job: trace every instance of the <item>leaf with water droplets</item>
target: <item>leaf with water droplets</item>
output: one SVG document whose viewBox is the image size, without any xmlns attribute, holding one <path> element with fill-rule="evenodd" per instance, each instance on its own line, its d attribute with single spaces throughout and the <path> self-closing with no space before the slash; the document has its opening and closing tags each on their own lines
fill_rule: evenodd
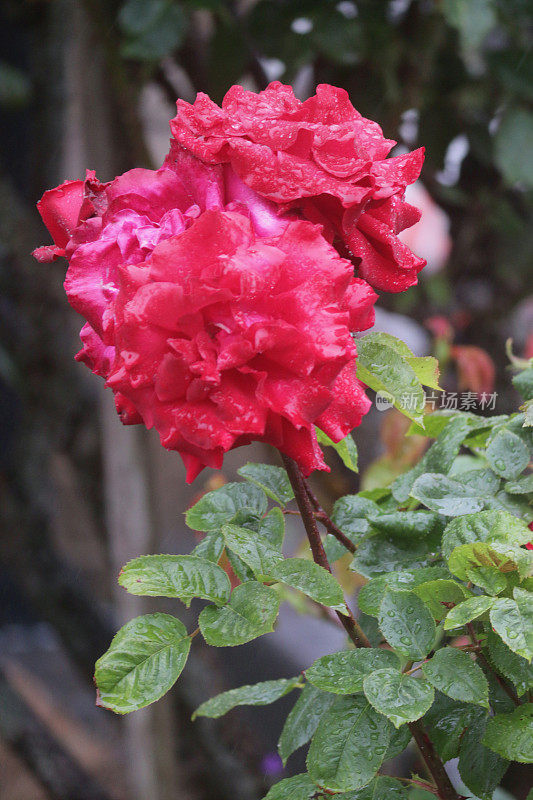
<svg viewBox="0 0 533 800">
<path fill-rule="evenodd" d="M 527 447 L 520 437 L 506 429 L 498 431 L 494 436 L 487 447 L 486 454 L 487 460 L 494 471 L 507 480 L 512 480 L 517 478 L 524 470 L 527 466 L 529 461 L 529 452 Z"/>
<path fill-rule="evenodd" d="M 307 680 L 322 690 L 338 694 L 354 694 L 362 691 L 364 678 L 377 669 L 391 667 L 399 671 L 401 665 L 398 656 L 391 651 L 377 648 L 362 648 L 355 650 L 347 650 L 323 656 L 315 661 L 305 672 Z"/>
<path fill-rule="evenodd" d="M 213 646 L 233 646 L 243 644 L 265 634 L 273 631 L 273 626 L 279 610 L 279 598 L 273 589 L 252 581 L 248 581 L 233 590 L 228 604 L 221 607 L 209 606 L 203 609 L 199 617 L 199 627 L 206 642 Z"/>
<path fill-rule="evenodd" d="M 137 617 L 122 627 L 114 637 L 108 650 L 95 664 L 95 681 L 98 688 L 98 704 L 121 714 L 128 713 L 144 707 L 157 700 L 171 688 L 181 673 L 187 660 L 191 642 L 184 625 L 178 619 L 166 614 L 158 613 Z"/>
<path fill-rule="evenodd" d="M 248 463 L 237 470 L 238 474 L 245 478 L 246 480 L 262 489 L 268 497 L 283 506 L 295 497 L 286 472 L 282 467 L 259 463 Z"/>
<path fill-rule="evenodd" d="M 488 708 L 489 704 L 487 679 L 480 668 L 467 653 L 452 647 L 446 647 L 437 651 L 431 660 L 422 666 L 422 672 L 434 687 L 444 694 L 456 700 L 476 704 Z"/>
<path fill-rule="evenodd" d="M 388 588 L 394 590 L 413 589 L 419 585 L 449 577 L 449 571 L 444 566 L 435 566 L 409 570 L 391 572 L 376 576 L 361 588 L 357 600 L 359 608 L 363 613 L 373 616 L 377 616 L 384 595 Z"/>
<path fill-rule="evenodd" d="M 379 768 L 385 757 L 390 739 L 389 723 L 386 718 L 376 712 L 363 695 L 339 697 L 322 718 L 312 740 L 307 759 L 307 768 L 312 779 L 322 787 L 335 792 L 347 792 L 362 788 L 368 784 Z"/>
<path fill-rule="evenodd" d="M 499 714 L 489 720 L 487 726 L 483 740 L 483 744 L 505 758 L 523 763 L 533 763 L 533 703 L 528 703 L 517 708 L 509 714 Z"/>
<path fill-rule="evenodd" d="M 478 618 L 490 610 L 495 601 L 495 597 L 483 596 L 471 597 L 450 610 L 447 615 L 444 624 L 444 629 L 448 630 L 462 626 L 471 621 Z"/>
<path fill-rule="evenodd" d="M 341 459 L 344 465 L 353 472 L 358 472 L 358 453 L 356 444 L 351 434 L 349 434 L 343 439 L 337 443 L 330 439 L 330 437 L 318 428 L 316 428 L 317 439 L 319 443 L 324 446 L 329 446 L 333 447 Z"/>
<path fill-rule="evenodd" d="M 495 631 L 503 640 L 511 650 L 531 662 L 533 658 L 533 593 L 516 588 L 513 598 L 499 598 L 494 602 L 490 614 L 491 623 Z"/>
<path fill-rule="evenodd" d="M 324 568 L 307 559 L 297 558 L 288 558 L 274 565 L 269 571 L 269 577 L 300 591 L 318 603 L 322 604 L 346 614 L 347 610 L 344 599 L 343 590 L 333 575 Z"/>
<path fill-rule="evenodd" d="M 335 695 L 320 690 L 310 684 L 306 684 L 300 696 L 287 716 L 278 744 L 278 751 L 284 765 L 291 754 L 309 741 L 315 732 L 322 717 L 335 701 Z"/>
<path fill-rule="evenodd" d="M 397 728 L 406 723 L 417 720 L 427 712 L 434 700 L 434 689 L 427 681 L 403 674 L 396 669 L 378 669 L 364 679 L 364 692 L 367 698 L 376 710 L 388 717 Z"/>
<path fill-rule="evenodd" d="M 238 556 L 247 566 L 251 568 L 256 577 L 260 580 L 269 573 L 270 569 L 277 563 L 284 560 L 280 550 L 271 543 L 270 539 L 258 532 L 240 526 L 228 524 L 221 527 L 226 547 Z"/>
<path fill-rule="evenodd" d="M 294 690 L 299 684 L 301 678 L 296 678 L 265 681 L 252 685 L 246 685 L 219 694 L 202 703 L 193 714 L 192 719 L 201 716 L 212 718 L 218 718 L 224 715 L 234 708 L 241 705 L 261 706 L 270 704 Z"/>
<path fill-rule="evenodd" d="M 492 800 L 494 791 L 499 784 L 509 765 L 508 761 L 486 747 L 482 742 L 485 732 L 488 718 L 478 720 L 466 729 L 461 740 L 458 767 L 461 778 L 467 787 L 481 800 Z"/>
<path fill-rule="evenodd" d="M 494 542 L 498 541 L 520 546 L 525 544 L 531 539 L 531 533 L 525 523 L 506 511 L 492 509 L 475 514 L 467 515 L 454 519 L 448 523 L 442 538 L 442 553 L 447 560 L 455 548 L 460 545 L 475 542 Z"/>
<path fill-rule="evenodd" d="M 470 488 L 455 480 L 437 473 L 425 473 L 416 480 L 411 490 L 411 496 L 419 501 L 428 508 L 445 516 L 455 517 L 480 511 L 485 507 L 485 500 L 480 496 L 475 495 Z"/>
<path fill-rule="evenodd" d="M 413 660 L 420 660 L 424 658 L 434 645 L 436 629 L 433 617 L 428 609 L 415 593 L 408 591 L 389 591 L 385 594 L 380 608 L 379 625 L 383 634 L 391 646 L 400 653 Z"/>
<path fill-rule="evenodd" d="M 223 605 L 229 600 L 231 588 L 228 576 L 223 569 L 211 561 L 194 556 L 180 555 L 150 555 L 134 559 L 125 565 L 119 576 L 118 583 L 133 595 L 179 598 L 187 604 L 195 597 L 209 600 L 219 605 Z"/>
<path fill-rule="evenodd" d="M 509 680 L 515 687 L 519 697 L 523 695 L 528 689 L 533 688 L 533 664 L 528 664 L 527 660 L 511 651 L 498 635 L 489 630 L 487 638 L 487 648 L 486 653 L 490 662 L 496 671 Z"/>
<path fill-rule="evenodd" d="M 202 496 L 199 501 L 186 511 L 186 524 L 194 530 L 205 531 L 219 530 L 223 524 L 234 522 L 237 518 L 240 525 L 247 519 L 257 521 L 263 517 L 267 509 L 267 500 L 264 492 L 256 486 L 248 483 L 229 483 Z"/>
</svg>

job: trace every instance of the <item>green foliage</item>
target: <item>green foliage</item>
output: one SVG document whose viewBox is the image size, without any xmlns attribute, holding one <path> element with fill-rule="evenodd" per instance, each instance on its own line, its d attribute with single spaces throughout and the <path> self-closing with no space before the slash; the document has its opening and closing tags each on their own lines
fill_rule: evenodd
<svg viewBox="0 0 533 800">
<path fill-rule="evenodd" d="M 357 548 L 349 567 L 368 580 L 359 593 L 360 622 L 373 646 L 343 650 L 320 657 L 299 676 L 235 688 L 205 701 L 193 715 L 217 718 L 240 705 L 261 706 L 275 701 L 297 688 L 302 690 L 284 724 L 277 747 L 284 764 L 296 750 L 309 743 L 306 774 L 283 780 L 268 792 L 268 800 L 312 800 L 332 795 L 342 800 L 409 800 L 412 794 L 399 781 L 378 774 L 383 762 L 400 754 L 410 742 L 412 725 L 422 725 L 443 762 L 457 757 L 462 781 L 479 800 L 496 800 L 496 788 L 511 761 L 531 762 L 532 705 L 523 703 L 533 686 L 533 553 L 529 550 L 532 488 L 523 453 L 531 449 L 531 435 L 521 414 L 488 419 L 460 413 L 426 417 L 427 434 L 436 440 L 416 467 L 395 481 L 391 488 L 341 497 L 334 505 L 333 520 Z M 249 463 L 239 471 L 244 480 L 205 494 L 186 514 L 187 525 L 207 534 L 190 555 L 143 556 L 125 565 L 118 582 L 133 594 L 177 598 L 189 605 L 193 597 L 209 601 L 198 616 L 199 631 L 210 646 L 236 646 L 273 631 L 281 600 L 291 598 L 300 610 L 349 613 L 338 576 L 308 559 L 284 555 L 284 506 L 292 502 L 292 488 L 280 467 Z M 122 714 L 153 702 L 172 686 L 184 666 L 193 637 L 175 617 L 159 613 L 134 620 L 118 632 L 108 652 L 98 661 L 96 673 L 100 703 Z M 348 552 L 325 528 L 322 539 L 332 563 Z M 427 367 L 384 339 L 383 345 L 420 374 Z M 240 583 L 232 590 L 222 565 L 224 553 Z"/>
<path fill-rule="evenodd" d="M 248 685 L 224 692 L 208 700 L 200 705 L 193 714 L 193 719 L 200 716 L 215 718 L 221 717 L 237 706 L 247 705 L 258 706 L 268 705 L 284 696 L 299 686 L 299 677 L 289 679 L 283 679 L 267 681 L 252 685 Z"/>
<path fill-rule="evenodd" d="M 390 739 L 390 731 L 388 721 L 382 715 L 375 711 L 364 696 L 360 695 L 339 697 L 322 718 L 312 739 L 307 759 L 307 766 L 310 777 L 319 785 L 334 792 L 346 792 L 361 788 L 370 782 L 383 762 Z"/>
<path fill-rule="evenodd" d="M 279 612 L 279 600 L 277 594 L 270 588 L 255 582 L 250 581 L 240 585 L 232 592 L 229 603 L 221 607 L 207 606 L 200 614 L 198 622 L 202 635 L 207 643 L 214 646 L 233 646 L 243 644 L 262 635 L 273 631 L 273 626 Z"/>
<path fill-rule="evenodd" d="M 333 447 L 343 462 L 344 466 L 354 472 L 358 472 L 358 454 L 357 447 L 353 438 L 350 434 L 337 443 L 333 442 L 325 433 L 318 428 L 316 428 L 317 439 L 319 443 L 324 446 L 329 446 Z"/>
<path fill-rule="evenodd" d="M 364 694 L 376 710 L 388 717 L 397 728 L 406 723 L 419 719 L 432 705 L 434 698 L 434 690 L 428 682 L 403 674 L 398 670 L 387 668 L 374 671 L 364 679 Z"/>
<path fill-rule="evenodd" d="M 127 563 L 119 575 L 119 584 L 132 594 L 137 595 L 180 598 L 188 605 L 194 597 L 212 601 L 218 605 L 223 605 L 229 600 L 231 587 L 227 574 L 214 562 L 195 556 L 163 555 L 141 556 Z"/>
<path fill-rule="evenodd" d="M 492 800 L 494 791 L 507 770 L 509 763 L 506 759 L 502 758 L 484 745 L 483 740 L 488 719 L 480 720 L 466 729 L 461 740 L 458 766 L 461 777 L 466 786 L 482 800 Z"/>
<path fill-rule="evenodd" d="M 178 620 L 168 614 L 150 614 L 133 619 L 120 629 L 112 641 L 109 650 L 96 662 L 95 679 L 98 689 L 98 704 L 121 714 L 140 709 L 158 699 L 170 689 L 181 673 L 186 663 L 191 643 L 184 625 Z"/>
<path fill-rule="evenodd" d="M 270 569 L 269 577 L 303 593 L 316 602 L 339 611 L 347 613 L 342 589 L 334 577 L 327 570 L 311 561 L 299 558 L 288 558 L 281 561 Z"/>
<path fill-rule="evenodd" d="M 262 518 L 267 509 L 267 501 L 264 491 L 254 485 L 246 483 L 230 483 L 215 491 L 207 493 L 192 507 L 186 513 L 186 522 L 189 527 L 198 531 L 219 531 L 224 524 L 240 524 L 257 521 Z"/>
<path fill-rule="evenodd" d="M 172 0 L 126 0 L 120 10 L 118 21 L 124 37 L 122 48 L 122 54 L 125 58 L 151 62 L 159 60 L 178 48 L 184 40 L 188 25 L 188 20 L 181 6 Z"/>
<path fill-rule="evenodd" d="M 363 680 L 373 672 L 389 666 L 400 670 L 400 660 L 394 652 L 375 648 L 362 649 L 343 651 L 321 657 L 317 660 L 306 670 L 305 675 L 307 680 L 321 690 L 338 694 L 353 694 L 363 692 Z"/>
<path fill-rule="evenodd" d="M 487 708 L 489 707 L 487 680 L 479 666 L 474 662 L 468 654 L 452 647 L 446 647 L 437 651 L 433 657 L 422 666 L 422 671 L 427 680 L 442 693 L 455 700 L 477 704 Z"/>
<path fill-rule="evenodd" d="M 430 652 L 434 645 L 436 632 L 435 623 L 429 610 L 416 594 L 410 591 L 397 591 L 387 590 L 380 607 L 379 618 L 379 626 L 384 636 L 391 646 L 403 655 L 413 660 L 422 659 Z"/>
<path fill-rule="evenodd" d="M 487 726 L 483 740 L 484 745 L 505 758 L 523 763 L 533 763 L 533 703 L 528 703 L 517 708 L 509 714 L 499 714 L 489 720 Z"/>
<path fill-rule="evenodd" d="M 308 743 L 314 734 L 322 717 L 335 701 L 335 695 L 322 691 L 310 684 L 307 684 L 286 719 L 278 744 L 278 751 L 284 765 L 291 754 L 304 745 Z"/>
<path fill-rule="evenodd" d="M 438 383 L 439 371 L 436 359 L 430 357 L 422 358 L 414 356 L 405 343 L 386 333 L 372 333 L 358 339 L 358 360 L 357 365 L 358 377 L 368 386 L 376 391 L 385 395 L 396 408 L 408 417 L 423 426 L 423 416 L 425 401 L 423 385 L 439 389 Z"/>
<path fill-rule="evenodd" d="M 294 498 L 294 494 L 290 482 L 284 469 L 271 465 L 249 463 L 238 469 L 238 474 L 264 491 L 266 495 L 280 505 L 284 506 Z"/>
</svg>

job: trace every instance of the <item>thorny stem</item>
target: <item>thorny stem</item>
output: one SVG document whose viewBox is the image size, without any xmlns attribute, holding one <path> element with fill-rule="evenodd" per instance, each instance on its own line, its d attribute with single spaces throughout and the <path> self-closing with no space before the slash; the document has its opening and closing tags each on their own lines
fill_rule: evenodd
<svg viewBox="0 0 533 800">
<path fill-rule="evenodd" d="M 321 510 L 318 501 L 307 486 L 296 462 L 291 458 L 281 453 L 282 460 L 292 486 L 305 528 L 315 563 L 332 572 L 321 539 L 314 511 Z M 442 762 L 435 750 L 433 744 L 419 722 L 411 722 L 409 726 L 411 733 L 434 780 L 437 787 L 439 800 L 461 800 L 460 796 L 455 790 L 446 772 Z M 350 612 L 349 616 L 336 612 L 349 637 L 356 647 L 371 647 L 370 641 Z"/>
</svg>

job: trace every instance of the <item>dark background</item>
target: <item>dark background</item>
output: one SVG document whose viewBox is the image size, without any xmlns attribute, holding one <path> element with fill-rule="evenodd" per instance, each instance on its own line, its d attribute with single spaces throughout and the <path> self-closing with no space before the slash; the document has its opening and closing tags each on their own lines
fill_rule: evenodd
<svg viewBox="0 0 533 800">
<path fill-rule="evenodd" d="M 28 254 L 49 239 L 34 207 L 43 190 L 94 167 L 102 181 L 134 166 L 158 166 L 167 147 L 168 123 L 177 96 L 191 101 L 200 89 L 219 102 L 232 82 L 259 90 L 273 77 L 292 84 L 303 100 L 320 81 L 346 87 L 356 108 L 406 148 L 427 147 L 422 182 L 428 193 L 425 235 L 442 255 L 431 260 L 417 287 L 402 295 L 381 296 L 382 321 L 422 353 L 434 348 L 443 361 L 446 388 L 498 391 L 497 412 L 513 411 L 518 399 L 509 387 L 505 341 L 512 336 L 516 353 L 532 355 L 533 56 L 532 4 L 526 0 L 362 0 L 355 2 L 174 0 L 3 0 L 0 9 L 0 467 L 0 702 L 7 711 L 0 716 L 0 800 L 119 800 L 227 799 L 256 800 L 279 771 L 274 755 L 283 709 L 235 713 L 219 723 L 189 723 L 191 709 L 211 693 L 248 681 L 290 675 L 339 641 L 319 627 L 305 627 L 286 611 L 275 644 L 263 642 L 229 653 L 197 651 L 175 691 L 155 707 L 122 721 L 93 708 L 92 667 L 119 623 L 145 610 L 146 605 L 115 590 L 114 577 L 125 560 L 141 552 L 187 552 L 195 538 L 182 524 L 182 511 L 195 495 L 221 478 L 204 472 L 193 488 L 185 488 L 179 460 L 142 431 L 121 428 L 96 379 L 73 361 L 80 322 L 62 295 L 63 264 L 39 265 Z M 379 443 L 380 414 L 372 413 L 356 436 L 365 466 L 385 450 L 394 451 L 394 417 Z M 338 470 L 317 485 L 326 503 L 355 484 Z M 230 479 L 241 462 L 269 456 L 259 450 L 230 454 L 222 477 Z M 425 321 L 437 317 L 446 320 L 450 329 L 434 343 Z M 450 228 L 431 227 L 434 204 Z M 405 468 L 417 449 L 400 453 Z M 520 786 L 508 784 L 520 798 Z"/>
</svg>

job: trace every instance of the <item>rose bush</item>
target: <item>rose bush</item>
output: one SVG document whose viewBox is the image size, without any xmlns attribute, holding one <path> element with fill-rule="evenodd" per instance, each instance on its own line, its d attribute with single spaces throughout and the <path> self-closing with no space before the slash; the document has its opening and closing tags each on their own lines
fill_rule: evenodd
<svg viewBox="0 0 533 800">
<path fill-rule="evenodd" d="M 70 261 L 65 286 L 70 303 L 87 321 L 80 333 L 84 346 L 78 356 L 113 389 L 121 421 L 155 427 L 164 446 L 181 453 L 190 482 L 204 466 L 221 467 L 224 452 L 254 440 L 269 442 L 296 460 L 305 473 L 326 468 L 316 437 L 315 423 L 336 443 L 358 424 L 370 404 L 355 373 L 356 347 L 351 334 L 373 325 L 374 290 L 362 279 L 354 276 L 352 263 L 341 257 L 322 234 L 321 226 L 279 209 L 245 185 L 230 169 L 204 163 L 174 144 L 161 170 L 134 169 L 104 185 L 89 171 L 84 181 L 71 181 L 44 194 L 38 208 L 56 244 L 36 250 L 36 258 L 46 262 L 63 255 Z"/>
<path fill-rule="evenodd" d="M 281 211 L 294 208 L 307 219 L 323 224 L 325 235 L 353 259 L 360 275 L 377 289 L 394 292 L 403 291 L 417 282 L 417 274 L 426 263 L 401 242 L 397 234 L 415 224 L 420 218 L 420 211 L 404 201 L 405 188 L 419 177 L 425 149 L 387 158 L 395 142 L 384 137 L 379 125 L 361 116 L 351 104 L 346 90 L 328 85 L 318 85 L 316 95 L 302 103 L 295 97 L 291 87 L 274 82 L 258 94 L 235 85 L 227 92 L 221 108 L 201 92 L 193 105 L 178 99 L 176 116 L 170 123 L 176 142 L 206 163 L 228 165 L 248 187 L 277 205 Z"/>
</svg>

